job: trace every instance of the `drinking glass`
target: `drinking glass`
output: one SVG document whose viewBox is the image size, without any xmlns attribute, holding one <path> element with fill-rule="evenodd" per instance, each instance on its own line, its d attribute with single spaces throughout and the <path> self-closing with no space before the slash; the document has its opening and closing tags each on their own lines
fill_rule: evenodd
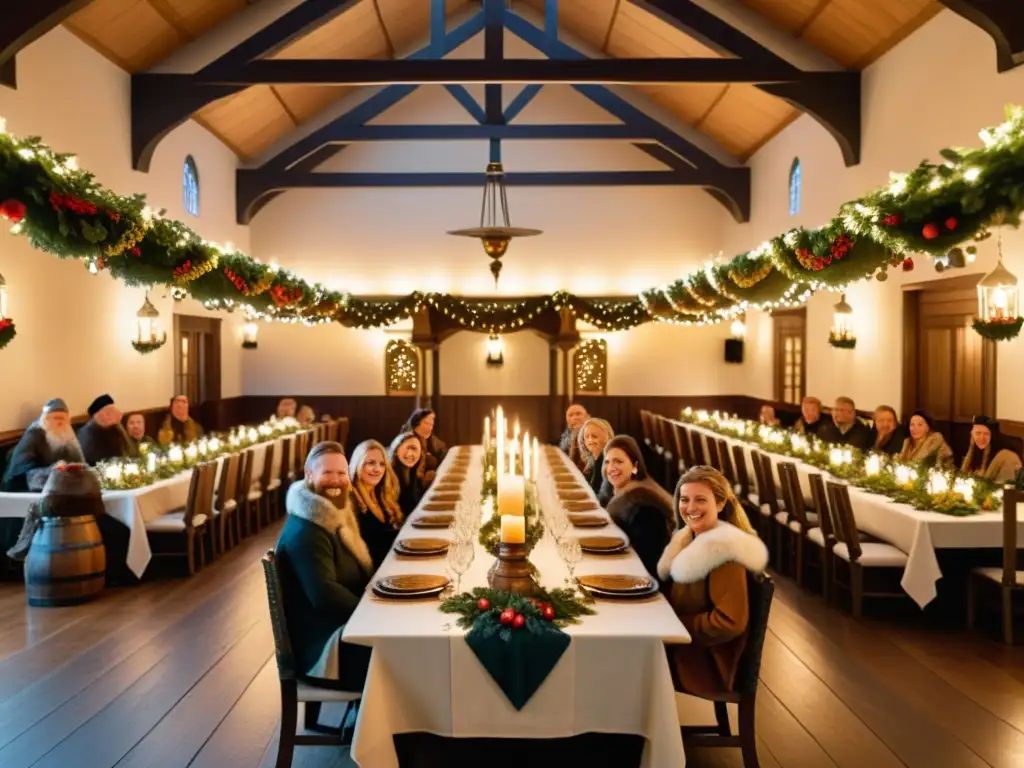
<svg viewBox="0 0 1024 768">
<path fill-rule="evenodd" d="M 552 533 L 557 541 L 555 542 L 560 542 L 568 529 L 569 523 L 567 515 L 559 508 L 553 508 L 549 521 Z"/>
<path fill-rule="evenodd" d="M 579 541 L 574 537 L 568 537 L 558 541 L 558 551 L 559 555 L 565 563 L 569 571 L 570 582 L 574 582 L 574 571 L 577 564 L 582 561 L 583 553 Z"/>
<path fill-rule="evenodd" d="M 461 576 L 468 570 L 474 558 L 475 552 L 472 542 L 455 540 L 449 544 L 448 555 L 448 566 L 456 575 L 456 582 L 455 593 L 460 594 Z"/>
<path fill-rule="evenodd" d="M 462 542 L 472 542 L 477 530 L 477 528 L 473 521 L 465 518 L 456 521 L 454 526 L 455 540 Z"/>
</svg>

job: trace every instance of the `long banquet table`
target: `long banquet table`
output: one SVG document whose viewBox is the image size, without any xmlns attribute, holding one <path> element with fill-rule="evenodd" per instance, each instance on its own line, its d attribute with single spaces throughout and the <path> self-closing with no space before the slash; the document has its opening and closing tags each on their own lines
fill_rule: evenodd
<svg viewBox="0 0 1024 768">
<path fill-rule="evenodd" d="M 187 502 L 192 472 L 190 470 L 149 485 L 129 490 L 107 490 L 102 495 L 106 514 L 117 520 L 129 529 L 129 537 L 126 564 L 135 576 L 141 579 L 152 558 L 152 552 L 146 532 L 146 524 L 165 514 L 184 507 Z M 43 495 L 39 493 L 20 493 L 0 492 L 0 518 L 25 518 L 32 503 L 39 501 Z M 276 441 L 269 440 L 252 446 L 254 453 L 253 479 L 258 478 L 263 472 L 267 448 Z M 280 476 L 284 450 L 275 450 L 272 476 Z M 294 434 L 275 439 L 283 448 L 286 440 L 294 439 Z M 218 481 L 220 468 L 218 464 Z"/>
<path fill-rule="evenodd" d="M 345 642 L 372 646 L 373 652 L 354 737 L 351 756 L 361 768 L 398 768 L 393 734 L 423 732 L 452 737 L 530 738 L 535 739 L 568 737 L 590 732 L 643 735 L 643 767 L 685 766 L 674 691 L 664 645 L 691 642 L 687 631 L 663 596 L 643 601 L 596 601 L 595 614 L 566 629 L 573 640 L 552 672 L 522 710 L 517 711 L 475 657 L 451 615 L 440 613 L 438 601 L 386 601 L 366 592 L 342 635 Z M 562 586 L 569 574 L 548 531 L 530 554 L 544 587 Z M 584 556 L 575 573 L 645 573 L 639 558 L 631 549 L 626 556 Z M 406 573 L 445 574 L 446 558 L 398 559 L 393 551 L 377 571 L 377 577 Z M 477 544 L 473 563 L 461 581 L 461 591 L 484 585 L 493 559 Z M 482 447 L 471 447 L 470 469 L 461 490 L 464 498 L 479 500 L 482 483 Z M 541 506 L 559 503 L 546 459 L 542 454 L 538 490 Z M 449 467 L 455 451 L 451 451 L 438 471 L 439 482 Z M 452 537 L 451 530 L 426 530 L 421 535 Z M 606 528 L 586 530 L 611 534 L 622 531 L 610 523 Z M 417 535 L 407 524 L 399 537 Z M 583 488 L 590 489 L 577 470 L 572 467 Z"/>
<path fill-rule="evenodd" d="M 851 486 L 848 491 L 857 528 L 897 547 L 909 556 L 901 581 L 904 590 L 922 609 L 937 596 L 937 583 L 943 576 L 936 553 L 936 549 L 997 549 L 1003 546 L 1003 516 L 1001 511 L 980 513 L 963 518 L 915 508 L 908 504 L 896 502 L 885 496 Z M 706 456 L 709 448 L 708 438 L 722 438 L 731 446 L 742 445 L 752 486 L 756 483 L 752 455 L 752 450 L 758 450 L 769 457 L 773 468 L 773 477 L 778 479 L 777 462 L 786 461 L 795 463 L 805 499 L 810 500 L 809 474 L 818 473 L 827 481 L 849 484 L 819 468 L 802 462 L 790 456 L 772 453 L 742 440 L 717 433 L 692 423 L 676 422 L 700 436 L 704 443 Z M 1018 540 L 1024 540 L 1024 508 L 1018 504 Z"/>
</svg>

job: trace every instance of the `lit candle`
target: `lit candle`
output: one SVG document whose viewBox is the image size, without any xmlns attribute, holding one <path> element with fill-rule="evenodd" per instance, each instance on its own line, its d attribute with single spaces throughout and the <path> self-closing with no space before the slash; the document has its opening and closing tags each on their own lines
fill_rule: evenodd
<svg viewBox="0 0 1024 768">
<path fill-rule="evenodd" d="M 116 483 L 120 481 L 122 476 L 122 467 L 118 464 L 112 464 L 104 467 L 104 478 L 108 481 Z"/>
<path fill-rule="evenodd" d="M 929 478 L 927 486 L 928 492 L 932 495 L 938 495 L 948 492 L 949 488 L 949 482 L 945 475 L 940 472 L 933 470 L 929 474 Z"/>
<path fill-rule="evenodd" d="M 916 473 L 913 472 L 910 467 L 903 465 L 898 465 L 895 469 L 895 477 L 898 484 L 903 485 L 908 485 L 912 483 L 915 477 Z"/>
<path fill-rule="evenodd" d="M 255 442 L 259 439 L 259 434 L 255 428 L 250 428 L 248 433 L 248 437 L 251 442 Z"/>
<path fill-rule="evenodd" d="M 520 433 L 520 425 L 518 417 L 517 417 L 514 424 L 513 436 L 513 440 L 518 441 Z"/>
<path fill-rule="evenodd" d="M 484 439 L 483 444 L 486 451 L 487 446 L 488 448 L 491 432 L 490 416 L 485 416 L 484 425 Z"/>
<path fill-rule="evenodd" d="M 523 441 L 523 475 L 525 479 L 531 479 L 532 473 L 531 457 L 530 450 L 531 449 L 529 435 L 528 432 L 524 434 Z"/>
<path fill-rule="evenodd" d="M 958 493 L 966 500 L 972 500 L 974 495 L 975 481 L 970 478 L 957 478 L 954 482 L 953 489 L 954 493 Z"/>
<path fill-rule="evenodd" d="M 168 451 L 167 456 L 168 460 L 175 463 L 180 463 L 184 457 L 182 450 L 179 445 L 173 445 Z"/>
<path fill-rule="evenodd" d="M 871 454 L 865 462 L 864 468 L 867 476 L 876 476 L 880 473 L 881 467 L 881 457 L 877 454 Z"/>
<path fill-rule="evenodd" d="M 135 476 L 139 474 L 139 468 L 138 464 L 134 462 L 125 463 L 124 467 L 123 472 L 125 476 Z"/>
<path fill-rule="evenodd" d="M 517 444 L 516 440 L 509 441 L 509 458 L 508 475 L 516 475 L 516 462 Z"/>
<path fill-rule="evenodd" d="M 533 463 L 531 476 L 535 481 L 539 475 L 540 447 L 538 438 L 534 436 L 532 458 Z"/>
<path fill-rule="evenodd" d="M 525 480 L 520 476 L 503 476 L 498 486 L 497 499 L 497 507 L 499 515 L 525 516 Z"/>
<path fill-rule="evenodd" d="M 500 539 L 502 543 L 511 544 L 525 544 L 525 518 L 521 516 L 507 515 L 502 515 L 500 519 Z"/>
<path fill-rule="evenodd" d="M 147 457 L 147 472 L 151 473 L 155 472 L 157 464 L 156 455 L 150 452 Z"/>
<path fill-rule="evenodd" d="M 221 444 L 219 438 L 214 437 L 209 440 L 208 446 L 210 450 L 215 453 L 221 451 Z"/>
<path fill-rule="evenodd" d="M 499 479 L 504 472 L 505 466 L 503 461 L 504 457 L 505 428 L 504 421 L 503 408 L 499 405 L 496 412 L 496 435 L 497 459 L 496 466 Z"/>
</svg>

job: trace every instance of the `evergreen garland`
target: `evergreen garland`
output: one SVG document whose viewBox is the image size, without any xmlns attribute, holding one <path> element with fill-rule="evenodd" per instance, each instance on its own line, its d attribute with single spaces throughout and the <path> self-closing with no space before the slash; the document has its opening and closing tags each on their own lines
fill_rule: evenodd
<svg viewBox="0 0 1024 768">
<path fill-rule="evenodd" d="M 569 588 L 541 589 L 535 597 L 526 597 L 518 593 L 476 586 L 472 591 L 455 595 L 443 601 L 440 607 L 441 612 L 458 615 L 457 625 L 464 630 L 470 630 L 476 621 L 482 617 L 498 618 L 503 611 L 510 609 L 526 618 L 526 628 L 535 630 L 546 624 L 561 627 L 579 623 L 582 616 L 596 614 L 591 605 L 594 601 Z M 546 604 L 554 608 L 554 619 L 548 620 L 543 618 L 543 608 Z M 503 625 L 503 629 L 514 630 Z"/>
<path fill-rule="evenodd" d="M 6 347 L 16 336 L 16 330 L 13 321 L 8 318 L 0 320 L 0 350 Z"/>
<path fill-rule="evenodd" d="M 992 321 L 988 322 L 977 319 L 973 321 L 972 326 L 975 331 L 985 338 L 996 341 L 1005 341 L 1015 338 L 1019 335 L 1024 324 L 1024 317 L 1019 317 L 1011 322 L 1006 322 Z"/>
<path fill-rule="evenodd" d="M 149 354 L 161 348 L 166 342 L 166 338 L 162 339 L 162 340 L 154 342 L 140 342 L 134 339 L 131 343 L 134 349 L 141 354 Z"/>
</svg>

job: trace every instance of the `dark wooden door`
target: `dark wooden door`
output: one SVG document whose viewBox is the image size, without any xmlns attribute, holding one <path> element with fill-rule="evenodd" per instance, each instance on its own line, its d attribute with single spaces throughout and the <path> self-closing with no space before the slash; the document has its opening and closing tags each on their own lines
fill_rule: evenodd
<svg viewBox="0 0 1024 768">
<path fill-rule="evenodd" d="M 774 397 L 777 401 L 800 405 L 806 389 L 806 308 L 794 310 L 781 311 L 773 313 L 774 339 Z"/>
<path fill-rule="evenodd" d="M 198 406 L 205 402 L 221 398 L 221 388 L 220 319 L 180 315 L 174 315 L 175 366 L 175 394 L 186 394 L 192 406 Z"/>
</svg>

